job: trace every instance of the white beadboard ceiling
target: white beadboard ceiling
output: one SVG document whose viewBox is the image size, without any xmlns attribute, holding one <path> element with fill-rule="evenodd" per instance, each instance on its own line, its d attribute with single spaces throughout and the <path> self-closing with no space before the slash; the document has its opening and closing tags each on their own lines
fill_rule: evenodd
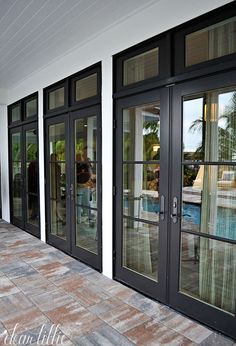
<svg viewBox="0 0 236 346">
<path fill-rule="evenodd" d="M 44 67 L 76 46 L 78 46 L 91 39 L 111 26 L 125 19 L 133 14 L 146 8 L 158 0 L 0 0 L 0 88 L 9 89 L 34 72 Z"/>
</svg>

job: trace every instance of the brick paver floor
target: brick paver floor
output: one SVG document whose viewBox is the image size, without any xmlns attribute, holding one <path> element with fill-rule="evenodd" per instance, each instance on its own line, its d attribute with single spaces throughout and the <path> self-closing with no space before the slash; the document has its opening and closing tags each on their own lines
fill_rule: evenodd
<svg viewBox="0 0 236 346">
<path fill-rule="evenodd" d="M 27 233 L 7 223 L 0 223 L 0 345 L 8 344 L 23 345 L 97 345 L 107 346 L 112 345 L 122 346 L 135 345 L 203 345 L 236 346 L 233 341 L 191 320 L 163 305 L 150 299 L 123 285 L 110 279 L 60 251 L 44 243 Z"/>
</svg>

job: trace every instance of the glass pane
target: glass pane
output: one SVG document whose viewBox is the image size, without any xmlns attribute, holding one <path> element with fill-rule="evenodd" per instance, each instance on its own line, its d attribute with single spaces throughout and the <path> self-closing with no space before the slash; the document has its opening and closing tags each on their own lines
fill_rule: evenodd
<svg viewBox="0 0 236 346">
<path fill-rule="evenodd" d="M 38 161 L 33 161 L 29 163 L 27 163 L 27 175 L 26 173 L 27 178 L 26 189 L 27 187 L 27 192 L 31 194 L 38 194 L 39 181 L 38 172 Z"/>
<path fill-rule="evenodd" d="M 33 225 L 37 226 L 39 222 L 39 206 L 38 195 L 34 193 L 31 193 L 27 194 L 27 223 L 33 224 Z"/>
<path fill-rule="evenodd" d="M 88 162 L 78 162 L 76 163 L 75 164 L 75 175 L 76 179 L 75 188 L 76 189 L 75 194 L 77 196 L 77 200 L 76 201 L 78 205 L 96 208 L 97 206 L 97 192 L 96 175 L 97 177 L 96 170 L 96 164 Z"/>
<path fill-rule="evenodd" d="M 27 131 L 26 132 L 26 160 L 29 161 L 36 161 L 38 158 L 38 152 L 37 135 L 37 130 L 35 129 Z"/>
<path fill-rule="evenodd" d="M 55 199 L 59 201 L 61 200 L 65 200 L 66 196 L 66 164 L 64 163 L 63 163 L 54 162 L 50 163 L 50 198 Z"/>
<path fill-rule="evenodd" d="M 184 159 L 187 160 L 221 161 L 236 161 L 236 148 L 235 144 L 236 136 L 236 87 L 230 87 L 232 88 L 227 88 L 209 91 L 199 95 L 194 95 L 190 97 L 185 97 L 183 103 L 183 143 Z"/>
<path fill-rule="evenodd" d="M 216 24 L 190 34 L 186 36 L 185 40 L 186 50 L 186 66 L 189 66 L 231 54 L 236 52 L 236 16 Z"/>
<path fill-rule="evenodd" d="M 98 95 L 97 94 L 97 75 L 96 73 L 84 78 L 79 80 L 75 82 L 76 93 L 75 98 L 76 96 L 76 101 L 80 101 L 87 98 Z"/>
<path fill-rule="evenodd" d="M 136 218 L 148 220 L 154 222 L 159 222 L 159 195 L 160 173 L 160 165 L 156 164 L 123 164 L 123 211 L 124 215 L 128 215 Z"/>
<path fill-rule="evenodd" d="M 87 118 L 75 120 L 75 160 L 78 161 L 95 161 L 97 158 L 97 120 L 96 116 L 92 116 Z"/>
<path fill-rule="evenodd" d="M 76 208 L 76 217 L 77 221 L 76 230 L 76 245 L 79 247 L 86 249 L 86 250 L 96 254 L 98 253 L 97 246 L 97 211 L 89 208 L 82 207 L 77 205 Z"/>
<path fill-rule="evenodd" d="M 65 144 L 65 125 L 64 123 L 60 123 L 58 124 L 49 126 L 49 142 L 50 160 L 53 161 L 65 161 L 65 149 L 66 151 Z"/>
<path fill-rule="evenodd" d="M 49 108 L 50 110 L 56 108 L 64 106 L 64 101 L 65 103 L 64 96 L 64 87 L 61 87 L 49 93 Z"/>
<path fill-rule="evenodd" d="M 25 109 L 26 111 L 26 116 L 27 118 L 33 116 L 37 115 L 37 98 L 35 98 L 27 102 L 26 103 Z"/>
<path fill-rule="evenodd" d="M 20 105 L 21 104 L 17 105 L 11 108 L 11 121 L 13 122 L 22 120 L 21 119 L 21 107 Z"/>
<path fill-rule="evenodd" d="M 200 98 L 186 99 L 183 103 L 183 144 L 184 160 L 203 160 L 203 133 L 204 129 L 203 122 L 203 112 L 204 106 L 203 101 L 203 97 L 198 97 Z"/>
<path fill-rule="evenodd" d="M 123 114 L 123 159 L 126 160 L 138 161 L 159 160 L 160 158 L 160 104 L 161 103 L 157 102 L 152 104 L 143 105 L 126 109 L 124 109 Z"/>
<path fill-rule="evenodd" d="M 21 132 L 12 134 L 11 139 L 12 137 L 12 161 L 20 161 L 21 159 Z"/>
<path fill-rule="evenodd" d="M 21 166 L 21 162 L 14 162 L 12 165 L 12 177 L 13 189 L 12 193 L 13 199 L 13 216 L 17 218 L 22 218 L 22 188 L 23 186 Z"/>
<path fill-rule="evenodd" d="M 179 283 L 181 292 L 221 309 L 232 314 L 235 314 L 236 291 L 236 245 L 197 236 L 190 234 L 182 233 L 180 281 Z"/>
<path fill-rule="evenodd" d="M 124 218 L 123 227 L 123 266 L 153 280 L 157 281 L 158 263 L 158 247 L 159 229 L 157 225 L 152 225 L 139 221 L 132 220 L 128 218 Z"/>
<path fill-rule="evenodd" d="M 123 66 L 123 84 L 124 86 L 138 82 L 147 79 L 157 76 L 158 76 L 159 72 L 159 49 L 158 47 L 151 50 L 131 58 L 124 61 Z"/>
<path fill-rule="evenodd" d="M 57 200 L 51 200 L 51 210 L 50 208 L 51 214 L 51 224 L 50 233 L 63 239 L 66 240 L 67 235 L 66 232 L 66 202 L 65 200 L 61 200 L 55 201 Z"/>
<path fill-rule="evenodd" d="M 236 166 L 216 165 L 202 165 L 198 166 L 192 165 L 184 165 L 183 170 L 182 210 L 182 221 L 181 226 L 183 231 L 195 231 L 213 235 L 229 239 L 236 240 Z"/>
</svg>

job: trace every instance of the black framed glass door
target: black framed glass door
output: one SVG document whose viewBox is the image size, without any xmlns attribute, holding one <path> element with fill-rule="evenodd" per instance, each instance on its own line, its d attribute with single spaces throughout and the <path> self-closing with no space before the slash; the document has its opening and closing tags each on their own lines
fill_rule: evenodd
<svg viewBox="0 0 236 346">
<path fill-rule="evenodd" d="M 115 176 L 116 192 L 115 201 L 116 199 L 115 236 L 116 246 L 115 277 L 124 282 L 160 300 L 165 301 L 166 290 L 167 240 L 167 219 L 166 208 L 168 204 L 168 180 L 166 174 L 168 170 L 168 129 L 169 125 L 168 110 L 168 89 L 145 93 L 116 101 L 116 156 L 115 160 L 116 168 Z"/>
<path fill-rule="evenodd" d="M 172 220 L 171 224 L 170 265 L 170 304 L 179 310 L 235 338 L 236 312 L 236 211 L 235 207 L 236 193 L 236 153 L 235 149 L 236 117 L 236 72 L 200 79 L 196 81 L 182 84 L 173 88 L 172 148 L 172 163 L 173 169 L 171 177 L 172 184 L 171 201 Z"/>
<path fill-rule="evenodd" d="M 101 270 L 101 164 L 101 143 L 100 106 L 87 107 L 88 108 L 59 116 L 45 120 L 46 124 L 47 152 L 46 174 L 47 190 L 47 227 L 47 238 L 49 243 L 69 253 L 99 270 Z"/>
<path fill-rule="evenodd" d="M 230 72 L 185 83 L 116 100 L 115 161 L 115 278 L 230 336 L 235 338 L 236 267 L 236 125 L 236 73 Z"/>
<path fill-rule="evenodd" d="M 11 222 L 17 226 L 25 230 L 38 237 L 39 237 L 39 192 L 38 169 L 38 134 L 37 123 L 31 123 L 26 125 L 13 128 L 9 130 L 10 140 L 10 153 L 9 157 L 10 161 L 10 190 Z"/>
</svg>

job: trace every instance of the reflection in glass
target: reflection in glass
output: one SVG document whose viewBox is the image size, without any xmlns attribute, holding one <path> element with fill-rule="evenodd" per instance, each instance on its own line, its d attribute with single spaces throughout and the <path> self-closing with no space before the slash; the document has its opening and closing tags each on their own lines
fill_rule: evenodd
<svg viewBox="0 0 236 346">
<path fill-rule="evenodd" d="M 12 189 L 13 189 L 12 193 L 13 197 L 13 216 L 17 218 L 22 218 L 22 195 L 23 181 L 21 167 L 21 162 L 13 162 L 12 165 L 12 179 L 13 185 Z"/>
<path fill-rule="evenodd" d="M 123 114 L 123 160 L 141 161 L 156 160 L 160 160 L 160 102 L 124 109 Z"/>
<path fill-rule="evenodd" d="M 75 98 L 76 96 L 76 101 L 80 101 L 87 98 L 98 95 L 97 94 L 97 75 L 96 73 L 87 77 L 76 81 L 75 83 L 76 93 Z"/>
<path fill-rule="evenodd" d="M 183 170 L 182 210 L 182 231 L 195 231 L 213 235 L 229 239 L 236 240 L 236 166 L 220 165 L 184 165 Z"/>
<path fill-rule="evenodd" d="M 37 115 L 37 98 L 35 98 L 27 102 L 26 103 L 25 109 L 26 113 L 26 116 L 27 118 L 33 116 Z"/>
<path fill-rule="evenodd" d="M 17 105 L 11 108 L 11 121 L 13 122 L 22 120 L 21 119 L 21 108 L 20 104 Z"/>
<path fill-rule="evenodd" d="M 75 194 L 77 197 L 77 204 L 81 206 L 83 206 L 95 208 L 97 207 L 97 188 L 96 184 L 97 182 L 96 175 L 97 177 L 96 170 L 96 164 L 89 161 L 85 162 L 84 161 L 80 161 L 75 163 L 75 175 L 76 179 L 75 190 Z M 82 213 L 78 211 L 78 215 Z"/>
<path fill-rule="evenodd" d="M 96 116 L 93 116 L 81 119 L 77 119 L 75 122 L 75 160 L 78 161 L 95 161 L 97 158 L 97 120 Z"/>
<path fill-rule="evenodd" d="M 51 233 L 60 237 L 66 239 L 66 163 L 59 163 L 56 161 L 57 155 L 55 154 L 51 154 L 50 173 L 50 188 L 51 210 L 50 209 L 51 217 Z"/>
<path fill-rule="evenodd" d="M 194 95 L 190 97 L 185 97 L 183 104 L 183 142 L 184 160 L 200 160 L 217 162 L 218 161 L 236 161 L 236 88 L 229 88 L 214 90 L 203 93 L 200 95 Z"/>
<path fill-rule="evenodd" d="M 33 224 L 33 225 L 37 226 L 39 222 L 39 209 L 38 196 L 39 195 L 30 193 L 28 194 L 27 195 L 27 223 Z"/>
<path fill-rule="evenodd" d="M 62 199 L 65 199 L 66 191 L 65 187 L 66 183 L 66 167 L 65 163 L 59 163 L 55 161 L 50 163 L 50 197 L 59 201 Z M 51 154 L 51 158 L 53 158 L 55 154 Z"/>
<path fill-rule="evenodd" d="M 38 222 L 39 216 L 38 211 L 39 213 L 38 189 L 39 182 L 38 171 L 38 161 L 32 161 L 29 163 L 27 163 L 27 193 L 28 191 L 27 198 L 27 222 L 30 223 L 37 224 Z"/>
<path fill-rule="evenodd" d="M 37 130 L 35 129 L 27 131 L 26 132 L 26 160 L 29 161 L 37 160 L 38 156 L 38 152 L 37 137 Z"/>
<path fill-rule="evenodd" d="M 182 233 L 180 282 L 179 283 L 181 292 L 212 305 L 232 314 L 235 314 L 236 290 L 236 245 L 197 236 L 190 234 Z"/>
<path fill-rule="evenodd" d="M 123 167 L 123 212 L 124 215 L 128 215 L 137 218 L 157 222 L 159 221 L 159 194 L 160 172 L 160 164 L 124 164 Z"/>
<path fill-rule="evenodd" d="M 21 159 L 21 132 L 12 134 L 12 139 L 11 137 L 12 143 L 12 161 L 20 161 Z"/>
<path fill-rule="evenodd" d="M 159 72 L 159 49 L 158 47 L 138 55 L 129 59 L 125 60 L 123 64 L 123 84 L 124 86 L 138 82 L 150 78 L 157 76 L 158 76 Z"/>
<path fill-rule="evenodd" d="M 158 263 L 158 244 L 159 230 L 157 225 L 153 225 L 143 222 L 126 218 L 124 218 L 123 227 L 123 266 L 124 266 L 136 272 L 153 280 L 157 281 Z"/>
<path fill-rule="evenodd" d="M 50 207 L 51 213 L 51 222 L 50 233 L 65 240 L 66 240 L 66 204 L 65 200 L 58 200 L 51 199 L 51 203 Z"/>
<path fill-rule="evenodd" d="M 65 161 L 65 125 L 64 123 L 60 123 L 55 125 L 51 125 L 49 128 L 49 143 L 50 157 L 51 161 Z M 52 154 L 56 154 L 53 157 Z"/>
<path fill-rule="evenodd" d="M 76 206 L 76 217 L 77 221 L 76 230 L 76 245 L 91 252 L 96 254 L 98 253 L 97 244 L 97 210 L 96 210 L 89 208 Z"/>
<path fill-rule="evenodd" d="M 65 103 L 64 96 L 64 87 L 62 87 L 50 92 L 49 95 L 49 110 L 50 110 L 64 106 L 64 101 Z"/>
<path fill-rule="evenodd" d="M 231 54 L 236 52 L 236 16 L 213 25 L 203 29 L 187 35 L 185 39 L 186 51 L 186 66 L 189 66 L 221 57 L 227 55 Z"/>
</svg>

